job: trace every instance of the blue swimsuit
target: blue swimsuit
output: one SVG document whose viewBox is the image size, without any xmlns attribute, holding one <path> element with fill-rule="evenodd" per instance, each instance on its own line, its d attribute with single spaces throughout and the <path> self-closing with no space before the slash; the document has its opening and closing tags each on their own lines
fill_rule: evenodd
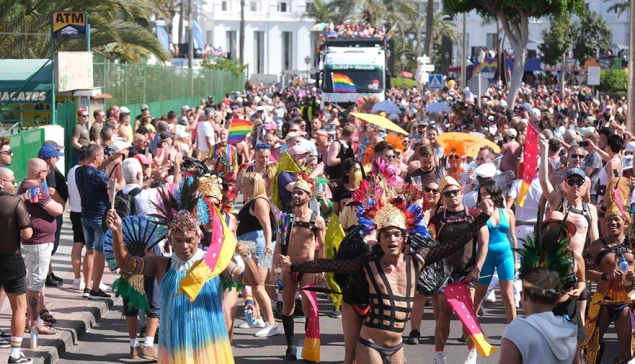
<svg viewBox="0 0 635 364">
<path fill-rule="evenodd" d="M 489 284 L 496 268 L 500 281 L 514 280 L 515 272 L 513 253 L 511 247 L 511 243 L 507 235 L 510 226 L 503 208 L 499 208 L 500 221 L 497 227 L 492 226 L 491 219 L 486 223 L 489 231 L 489 239 L 487 256 L 481 271 L 482 278 L 478 280 L 478 284 Z"/>
</svg>

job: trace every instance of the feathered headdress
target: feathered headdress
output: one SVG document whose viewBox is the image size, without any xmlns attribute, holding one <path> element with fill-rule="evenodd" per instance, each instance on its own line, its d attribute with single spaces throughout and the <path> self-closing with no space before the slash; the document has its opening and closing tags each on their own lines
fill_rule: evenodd
<svg viewBox="0 0 635 364">
<path fill-rule="evenodd" d="M 630 192 L 629 180 L 625 178 L 612 178 L 607 184 L 604 200 L 606 207 L 605 217 L 612 216 L 621 216 L 625 221 L 625 227 L 627 228 L 631 220 L 627 210 L 629 208 L 624 204 L 628 203 Z"/>
<path fill-rule="evenodd" d="M 465 148 L 464 144 L 457 140 L 448 139 L 444 141 L 445 148 L 444 146 L 444 153 L 447 157 L 448 156 L 454 153 L 460 156 L 465 156 L 466 151 Z"/>
<path fill-rule="evenodd" d="M 305 173 L 307 172 L 302 171 L 297 174 L 295 179 L 294 188 L 297 188 L 302 190 L 306 192 L 311 195 L 313 195 L 314 191 L 314 182 L 316 182 Z"/>
<path fill-rule="evenodd" d="M 149 215 L 158 219 L 158 223 L 163 224 L 168 226 L 168 237 L 172 236 L 176 231 L 181 231 L 185 232 L 191 230 L 199 231 L 199 222 L 196 212 L 199 197 L 197 192 L 199 184 L 198 179 L 190 178 L 192 179 L 184 179 L 180 189 L 173 185 L 167 189 L 159 189 L 159 199 L 154 204 L 158 213 Z"/>
<path fill-rule="evenodd" d="M 404 137 L 398 135 L 394 133 L 390 133 L 385 137 L 385 141 L 389 143 L 394 146 L 395 150 L 402 154 L 405 149 L 404 142 Z"/>
<path fill-rule="evenodd" d="M 559 222 L 559 226 L 555 228 L 551 226 L 543 226 L 542 216 L 544 211 L 541 207 L 538 213 L 539 219 L 535 229 L 533 238 L 528 236 L 522 249 L 515 249 L 521 256 L 519 274 L 520 278 L 523 279 L 523 287 L 531 288 L 544 289 L 541 287 L 535 287 L 524 279 L 525 275 L 534 268 L 539 267 L 544 267 L 556 272 L 563 284 L 570 273 L 571 266 L 572 252 L 568 247 L 570 236 L 567 227 L 567 215 Z M 551 292 L 556 294 L 559 292 Z"/>
<path fill-rule="evenodd" d="M 385 164 L 378 160 L 369 176 L 368 180 L 363 180 L 352 196 L 352 201 L 357 207 L 357 215 L 359 223 L 362 227 L 362 233 L 367 233 L 373 230 L 381 230 L 388 227 L 396 227 L 411 233 L 418 233 L 425 236 L 429 236 L 423 217 L 423 210 L 421 206 L 415 204 L 415 200 L 409 198 L 418 194 L 415 187 L 410 184 L 405 185 L 396 183 L 394 177 L 390 175 L 390 171 Z"/>
<path fill-rule="evenodd" d="M 362 96 L 356 100 L 356 106 L 361 109 L 361 110 L 366 112 L 370 112 L 372 108 L 375 104 L 379 102 L 379 99 L 375 96 Z"/>
</svg>

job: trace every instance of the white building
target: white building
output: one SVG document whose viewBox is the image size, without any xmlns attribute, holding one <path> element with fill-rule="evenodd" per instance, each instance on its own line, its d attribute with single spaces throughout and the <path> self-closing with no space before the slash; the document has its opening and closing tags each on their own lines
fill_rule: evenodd
<svg viewBox="0 0 635 364">
<path fill-rule="evenodd" d="M 618 17 L 615 11 L 608 12 L 608 9 L 617 2 L 621 2 L 621 0 L 612 0 L 608 1 L 600 0 L 585 0 L 585 6 L 586 8 L 597 12 L 603 16 L 606 22 L 607 26 L 612 32 L 612 44 L 623 46 L 628 46 L 630 39 L 629 26 L 630 18 L 628 9 Z M 467 51 L 470 55 L 477 56 L 479 47 L 494 48 L 496 44 L 496 37 L 497 27 L 496 23 L 484 24 L 482 19 L 474 10 L 466 15 L 467 43 Z M 542 43 L 542 30 L 550 28 L 550 23 L 548 19 L 544 18 L 537 19 L 531 18 L 529 26 L 529 42 L 527 46 L 528 54 L 531 55 L 538 53 L 538 45 Z M 462 29 L 462 14 L 456 14 L 454 22 L 459 33 L 459 40 Z M 460 62 L 461 56 L 461 47 L 459 43 L 459 46 L 454 47 L 454 54 L 456 62 Z M 511 48 L 506 37 L 505 48 Z M 578 21 L 577 15 L 571 20 L 574 22 Z M 619 51 L 616 47 L 615 52 Z"/>
<path fill-rule="evenodd" d="M 315 41 L 310 31 L 311 27 L 315 24 L 313 20 L 304 16 L 306 9 L 314 3 L 301 0 L 245 0 L 245 33 L 244 62 L 249 64 L 249 74 L 270 74 L 279 75 L 284 71 L 292 71 L 296 70 L 306 72 L 307 68 L 305 61 L 306 56 L 311 57 L 311 65 L 313 64 Z M 210 0 L 205 4 L 201 5 L 202 14 L 198 17 L 198 21 L 202 28 L 206 43 L 216 47 L 220 47 L 235 60 L 239 57 L 240 15 L 240 0 Z"/>
</svg>

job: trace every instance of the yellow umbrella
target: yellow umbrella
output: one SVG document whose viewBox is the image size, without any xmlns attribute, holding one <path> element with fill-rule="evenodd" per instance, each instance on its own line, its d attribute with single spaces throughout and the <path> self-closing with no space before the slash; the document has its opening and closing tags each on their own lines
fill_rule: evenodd
<svg viewBox="0 0 635 364">
<path fill-rule="evenodd" d="M 500 147 L 496 144 L 482 137 L 476 135 L 458 132 L 450 132 L 442 134 L 437 137 L 437 141 L 441 146 L 446 147 L 446 145 L 454 143 L 461 143 L 465 148 L 465 155 L 472 157 L 476 157 L 481 147 L 488 146 L 492 148 L 495 153 L 500 153 Z"/>
<path fill-rule="evenodd" d="M 400 133 L 405 135 L 409 135 L 409 133 L 394 123 L 390 120 L 380 115 L 361 113 L 350 113 L 355 117 L 376 125 L 386 129 Z"/>
</svg>

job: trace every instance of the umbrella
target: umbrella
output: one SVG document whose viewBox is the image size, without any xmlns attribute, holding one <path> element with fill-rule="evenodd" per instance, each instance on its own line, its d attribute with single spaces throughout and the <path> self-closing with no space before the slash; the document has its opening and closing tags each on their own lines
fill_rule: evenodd
<svg viewBox="0 0 635 364">
<path fill-rule="evenodd" d="M 446 103 L 442 102 L 435 102 L 425 107 L 425 111 L 426 113 L 439 112 L 449 112 L 452 110 L 451 109 Z"/>
<path fill-rule="evenodd" d="M 323 31 L 326 26 L 328 26 L 328 23 L 324 23 L 326 22 L 322 23 L 319 23 L 314 25 L 310 30 L 310 31 L 315 32 Z"/>
<path fill-rule="evenodd" d="M 400 77 L 411 78 L 413 77 L 411 72 L 406 71 L 404 71 L 400 73 L 399 74 Z"/>
<path fill-rule="evenodd" d="M 392 101 L 388 100 L 384 100 L 372 106 L 371 113 L 376 113 L 385 112 L 386 114 L 390 114 L 395 113 L 400 115 L 401 111 L 397 105 Z"/>
<path fill-rule="evenodd" d="M 390 130 L 406 135 L 410 134 L 404 130 L 385 117 L 379 115 L 359 113 L 350 113 L 355 117 L 376 125 L 384 128 Z"/>
<path fill-rule="evenodd" d="M 495 153 L 500 153 L 500 147 L 496 144 L 484 138 L 471 134 L 456 132 L 449 132 L 441 134 L 437 138 L 437 143 L 444 147 L 448 144 L 450 144 L 445 142 L 451 140 L 455 142 L 457 141 L 461 143 L 465 146 L 466 155 L 472 157 L 476 157 L 481 147 L 485 146 L 489 146 L 493 149 Z"/>
</svg>

